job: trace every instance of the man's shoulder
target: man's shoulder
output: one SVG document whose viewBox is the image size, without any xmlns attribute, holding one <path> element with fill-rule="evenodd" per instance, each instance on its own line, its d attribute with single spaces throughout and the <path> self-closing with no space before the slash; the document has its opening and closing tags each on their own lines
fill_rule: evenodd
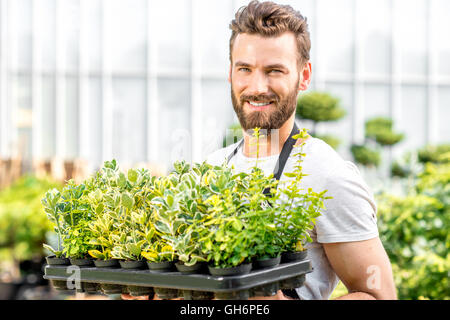
<svg viewBox="0 0 450 320">
<path fill-rule="evenodd" d="M 239 142 L 237 142 L 233 144 L 223 148 L 217 150 L 207 155 L 205 159 L 206 162 L 212 165 L 221 165 L 226 161 L 228 157 L 233 151 L 237 146 Z"/>
</svg>

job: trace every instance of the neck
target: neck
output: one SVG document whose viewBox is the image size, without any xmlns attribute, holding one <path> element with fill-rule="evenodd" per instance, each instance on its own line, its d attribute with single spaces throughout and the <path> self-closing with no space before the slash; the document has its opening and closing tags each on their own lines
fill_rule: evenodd
<svg viewBox="0 0 450 320">
<path fill-rule="evenodd" d="M 295 113 L 293 113 L 291 117 L 284 123 L 280 129 L 276 130 L 272 130 L 268 136 L 264 129 L 260 131 L 261 135 L 259 141 L 259 158 L 266 157 L 274 155 L 279 155 L 286 140 L 288 139 L 294 125 Z M 256 139 L 250 134 L 244 131 L 243 132 L 244 137 L 244 141 L 243 154 L 247 157 L 256 158 L 257 145 L 252 145 L 256 143 Z"/>
</svg>

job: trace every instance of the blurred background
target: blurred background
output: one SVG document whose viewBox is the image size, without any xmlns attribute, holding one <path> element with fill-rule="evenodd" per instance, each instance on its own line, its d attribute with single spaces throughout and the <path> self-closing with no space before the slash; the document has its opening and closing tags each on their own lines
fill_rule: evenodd
<svg viewBox="0 0 450 320">
<path fill-rule="evenodd" d="M 231 104 L 228 76 L 229 58 L 228 43 L 231 32 L 228 27 L 237 9 L 249 1 L 185 0 L 0 0 L 0 247 L 0 299 L 65 299 L 73 296 L 51 290 L 42 279 L 42 242 L 51 235 L 51 228 L 39 203 L 43 193 L 51 187 L 60 187 L 68 179 L 82 180 L 100 167 L 105 160 L 117 159 L 121 169 L 135 166 L 148 167 L 157 175 L 168 173 L 174 160 L 203 161 L 208 154 L 230 142 L 227 136 L 238 123 Z M 393 264 L 400 299 L 429 298 L 448 299 L 449 200 L 450 98 L 450 0 L 287 0 L 274 2 L 291 5 L 307 17 L 311 34 L 313 79 L 310 88 L 299 96 L 297 123 L 328 143 L 344 158 L 355 162 L 378 198 L 380 234 Z M 415 203 L 418 194 L 434 201 Z M 345 289 L 341 284 L 335 294 L 340 294 Z M 412 231 L 399 230 L 399 225 Z"/>
</svg>

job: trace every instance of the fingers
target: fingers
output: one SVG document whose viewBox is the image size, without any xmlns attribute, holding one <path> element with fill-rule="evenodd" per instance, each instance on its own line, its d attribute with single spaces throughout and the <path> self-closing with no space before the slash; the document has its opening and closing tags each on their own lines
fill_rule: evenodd
<svg viewBox="0 0 450 320">
<path fill-rule="evenodd" d="M 149 300 L 149 296 L 148 295 L 140 296 L 132 296 L 128 294 L 121 294 L 121 299 L 124 300 Z"/>
</svg>

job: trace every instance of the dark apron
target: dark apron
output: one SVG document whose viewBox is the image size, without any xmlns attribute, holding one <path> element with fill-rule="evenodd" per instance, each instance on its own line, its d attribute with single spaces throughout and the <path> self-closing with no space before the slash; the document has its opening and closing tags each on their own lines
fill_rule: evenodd
<svg viewBox="0 0 450 320">
<path fill-rule="evenodd" d="M 294 135 L 298 133 L 299 129 L 294 121 L 294 125 L 289 137 L 284 144 L 274 169 L 274 178 L 280 180 L 282 174 L 287 161 L 296 142 L 296 139 L 293 138 Z M 296 291 L 292 289 L 282 289 L 283 294 L 290 297 L 296 299 L 300 299 Z M 242 139 L 232 153 L 228 156 L 227 160 L 227 164 L 237 153 L 244 141 L 244 139 Z M 270 189 L 266 188 L 263 193 L 270 196 Z"/>
</svg>

